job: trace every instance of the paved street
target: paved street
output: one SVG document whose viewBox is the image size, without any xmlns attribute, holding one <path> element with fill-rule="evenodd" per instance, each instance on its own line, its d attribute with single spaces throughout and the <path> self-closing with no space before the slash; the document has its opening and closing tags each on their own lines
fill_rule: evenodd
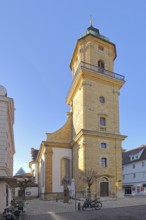
<svg viewBox="0 0 146 220">
<path fill-rule="evenodd" d="M 102 209 L 97 211 L 95 210 L 89 209 L 85 211 L 78 211 L 78 210 L 75 206 L 74 201 L 70 202 L 69 204 L 65 204 L 61 201 L 56 202 L 54 201 L 42 201 L 38 199 L 26 201 L 26 213 L 23 219 L 21 220 L 69 220 L 80 220 L 84 219 L 91 220 L 114 220 L 118 219 L 123 220 L 145 220 L 146 218 L 146 197 L 128 197 L 130 198 L 126 198 L 118 200 L 114 199 L 110 200 L 104 200 L 102 201 L 103 205 Z"/>
<path fill-rule="evenodd" d="M 24 219 L 27 220 L 68 220 L 66 219 L 73 220 L 116 220 L 145 220 L 146 218 L 146 206 L 138 206 L 134 207 L 130 207 L 116 208 L 112 208 L 104 209 L 97 211 L 95 210 L 79 211 L 58 213 L 50 212 L 47 214 L 35 215 L 31 215 L 27 216 L 27 214 Z"/>
<path fill-rule="evenodd" d="M 70 203 L 64 203 L 61 201 L 55 202 L 57 201 L 44 201 L 37 199 L 26 201 L 25 206 L 25 211 L 26 209 L 24 216 L 22 216 L 20 220 L 75 220 L 128 220 L 146 220 L 146 197 L 127 197 L 123 199 L 105 199 L 102 201 L 103 207 L 102 209 L 97 211 L 93 209 L 89 209 L 85 211 L 78 211 L 78 204 L 79 200 L 76 204 L 76 210 L 75 207 L 75 201 L 70 201 Z M 81 204 L 82 206 L 82 202 L 81 200 Z"/>
</svg>

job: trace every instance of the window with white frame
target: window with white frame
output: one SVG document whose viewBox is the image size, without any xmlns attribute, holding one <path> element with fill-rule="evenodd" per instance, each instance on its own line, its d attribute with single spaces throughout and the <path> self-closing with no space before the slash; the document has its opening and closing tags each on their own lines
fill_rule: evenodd
<svg viewBox="0 0 146 220">
<path fill-rule="evenodd" d="M 143 160 L 142 162 L 142 166 L 144 167 L 145 166 L 145 162 Z"/>
<path fill-rule="evenodd" d="M 145 176 L 145 172 L 146 171 L 142 172 L 142 178 L 146 177 Z"/>
<path fill-rule="evenodd" d="M 133 164 L 132 167 L 135 168 L 135 164 Z"/>
</svg>

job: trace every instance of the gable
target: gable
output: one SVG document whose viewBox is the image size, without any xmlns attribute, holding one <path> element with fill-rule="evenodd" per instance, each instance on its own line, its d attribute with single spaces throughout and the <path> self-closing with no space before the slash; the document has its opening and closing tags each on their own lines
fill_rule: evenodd
<svg viewBox="0 0 146 220">
<path fill-rule="evenodd" d="M 58 130 L 52 133 L 48 133 L 46 134 L 47 136 L 47 140 L 45 141 L 49 142 L 53 142 L 66 143 L 70 143 L 72 139 L 72 113 L 71 112 L 67 113 L 68 115 L 68 119 L 64 126 L 62 127 Z"/>
<path fill-rule="evenodd" d="M 144 145 L 138 148 L 133 149 L 129 151 L 123 152 L 122 157 L 122 163 L 123 165 L 131 163 L 133 163 L 133 161 L 139 161 L 146 160 L 146 146 Z"/>
</svg>

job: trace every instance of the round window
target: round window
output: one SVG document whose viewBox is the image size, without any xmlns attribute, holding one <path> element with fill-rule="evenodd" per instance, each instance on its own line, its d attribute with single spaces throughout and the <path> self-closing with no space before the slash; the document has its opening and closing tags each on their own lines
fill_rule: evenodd
<svg viewBox="0 0 146 220">
<path fill-rule="evenodd" d="M 101 95 L 99 99 L 100 103 L 105 103 L 105 98 L 102 96 Z"/>
</svg>

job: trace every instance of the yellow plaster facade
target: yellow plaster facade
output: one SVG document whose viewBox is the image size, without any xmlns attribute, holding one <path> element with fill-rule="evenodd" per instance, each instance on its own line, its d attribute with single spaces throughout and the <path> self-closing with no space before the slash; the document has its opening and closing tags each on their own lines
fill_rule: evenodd
<svg viewBox="0 0 146 220">
<path fill-rule="evenodd" d="M 125 137 L 126 136 L 120 135 L 119 124 L 119 91 L 125 82 L 123 78 L 113 72 L 114 60 L 116 57 L 116 46 L 107 39 L 106 40 L 99 34 L 97 29 L 90 27 L 90 33 L 79 39 L 76 45 L 70 65 L 74 82 L 73 83 L 67 98 L 67 102 L 70 106 L 70 108 L 73 113 L 73 139 L 75 139 L 73 146 L 73 175 L 76 181 L 78 191 L 82 189 L 83 185 L 78 177 L 79 171 L 84 171 L 88 169 L 93 169 L 98 173 L 99 177 L 97 182 L 94 186 L 94 191 L 98 193 L 98 195 L 117 196 L 123 192 L 121 192 L 122 186 L 122 169 L 121 148 L 121 144 Z M 108 182 L 108 188 L 107 192 L 101 191 L 100 187 L 103 176 L 106 178 L 102 180 Z M 101 161 L 102 157 L 106 159 L 106 167 L 102 167 Z M 102 116 L 107 122 L 103 125 L 100 124 L 100 119 Z M 104 65 L 104 70 L 99 68 L 99 61 L 102 61 Z M 105 149 L 101 147 L 101 143 L 105 143 L 107 147 Z M 100 97 L 104 97 L 104 103 L 100 102 Z"/>
<path fill-rule="evenodd" d="M 105 37 L 99 34 L 99 30 L 95 28 L 91 25 L 87 30 L 83 37 L 78 40 L 71 60 L 70 66 L 72 73 L 72 83 L 67 97 L 66 102 L 70 107 L 70 111 L 68 114 L 68 119 L 66 123 L 62 128 L 55 132 L 47 135 L 47 139 L 41 146 L 37 161 L 41 160 L 41 153 L 44 148 L 45 156 L 45 190 L 43 194 L 52 193 L 52 180 L 53 172 L 52 163 L 53 148 L 72 149 L 72 178 L 74 178 L 76 183 L 76 191 L 82 191 L 88 187 L 83 183 L 79 177 L 79 172 L 84 172 L 90 168 L 98 173 L 98 177 L 91 190 L 99 196 L 121 197 L 122 193 L 122 141 L 127 137 L 120 134 L 119 121 L 119 91 L 125 82 L 124 77 L 113 72 L 114 66 L 114 61 L 116 57 L 116 46 Z"/>
</svg>

